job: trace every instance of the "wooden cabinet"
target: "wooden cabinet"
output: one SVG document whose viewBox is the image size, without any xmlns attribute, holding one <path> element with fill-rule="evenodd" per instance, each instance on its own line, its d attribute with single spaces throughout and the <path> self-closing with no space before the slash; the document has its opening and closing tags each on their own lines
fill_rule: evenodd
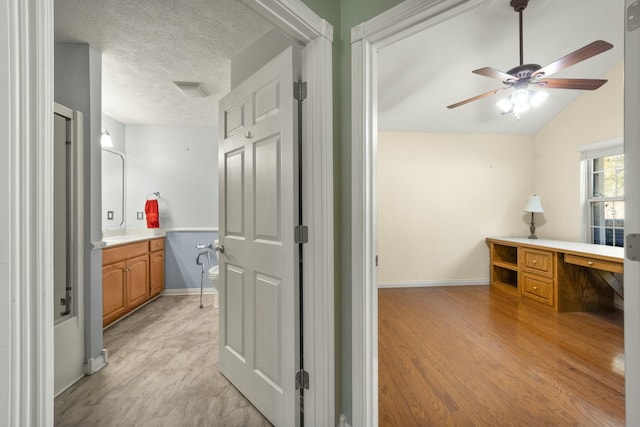
<svg viewBox="0 0 640 427">
<path fill-rule="evenodd" d="M 102 277 L 103 299 L 103 328 L 119 318 L 143 304 L 153 297 L 159 294 L 164 288 L 164 250 L 163 243 L 164 239 L 160 238 L 149 241 L 137 242 L 103 249 L 103 272 Z"/>
<path fill-rule="evenodd" d="M 150 242 L 150 248 L 151 252 L 149 256 L 150 266 L 150 296 L 153 297 L 164 291 L 164 252 L 163 239 L 156 239 L 151 241 Z"/>
<path fill-rule="evenodd" d="M 102 280 L 103 296 L 103 326 L 105 326 L 126 313 L 127 304 L 126 303 L 126 267 L 127 269 L 126 261 L 113 263 L 109 265 L 103 266 Z"/>
<path fill-rule="evenodd" d="M 613 290 L 617 284 L 616 279 L 609 273 L 623 273 L 623 261 L 622 252 L 612 248 L 603 248 L 596 245 L 555 241 L 538 241 L 519 238 L 505 238 L 501 239 L 487 239 L 490 251 L 490 274 L 491 286 L 495 289 L 505 291 L 552 308 L 556 311 L 587 311 L 613 308 Z"/>
</svg>

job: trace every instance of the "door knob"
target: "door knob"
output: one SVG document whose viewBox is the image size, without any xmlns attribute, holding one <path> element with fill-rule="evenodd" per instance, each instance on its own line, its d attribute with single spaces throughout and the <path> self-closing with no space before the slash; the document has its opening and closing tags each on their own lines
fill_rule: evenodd
<svg viewBox="0 0 640 427">
<path fill-rule="evenodd" d="M 221 253 L 224 253 L 225 250 L 223 245 L 220 245 L 215 247 L 215 251 L 217 251 Z"/>
</svg>

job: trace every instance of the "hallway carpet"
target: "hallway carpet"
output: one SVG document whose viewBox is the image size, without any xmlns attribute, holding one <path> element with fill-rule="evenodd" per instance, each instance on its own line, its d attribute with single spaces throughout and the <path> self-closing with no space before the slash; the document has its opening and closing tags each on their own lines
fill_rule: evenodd
<svg viewBox="0 0 640 427">
<path fill-rule="evenodd" d="M 104 332 L 104 345 L 109 351 L 109 364 L 93 376 L 86 376 L 55 399 L 55 426 L 105 427 L 112 426 L 124 427 L 259 426 L 271 425 L 217 370 L 218 354 L 218 310 L 213 308 L 213 296 L 206 295 L 204 309 L 199 309 L 199 296 L 166 296 L 160 297 L 109 328 Z"/>
</svg>

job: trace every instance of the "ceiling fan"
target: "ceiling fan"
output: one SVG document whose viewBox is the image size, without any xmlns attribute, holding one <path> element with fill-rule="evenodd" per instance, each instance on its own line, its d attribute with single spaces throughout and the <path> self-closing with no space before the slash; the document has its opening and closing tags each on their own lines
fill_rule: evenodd
<svg viewBox="0 0 640 427">
<path fill-rule="evenodd" d="M 519 15 L 520 65 L 504 72 L 488 67 L 478 69 L 471 71 L 478 75 L 501 80 L 505 86 L 447 106 L 448 110 L 495 94 L 509 88 L 515 89 L 511 97 L 500 100 L 497 104 L 503 114 L 514 113 L 518 119 L 519 114 L 527 110 L 532 106 L 539 106 L 548 95 L 545 91 L 531 90 L 530 88 L 594 90 L 602 86 L 607 80 L 599 79 L 547 78 L 552 74 L 611 49 L 613 45 L 605 41 L 597 40 L 567 55 L 544 67 L 537 64 L 524 64 L 523 57 L 523 11 L 527 7 L 529 0 L 511 0 L 510 4 Z"/>
</svg>

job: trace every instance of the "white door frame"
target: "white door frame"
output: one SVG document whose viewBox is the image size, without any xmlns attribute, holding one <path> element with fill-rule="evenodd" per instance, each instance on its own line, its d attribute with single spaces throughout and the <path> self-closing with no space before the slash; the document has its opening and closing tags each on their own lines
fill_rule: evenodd
<svg viewBox="0 0 640 427">
<path fill-rule="evenodd" d="M 407 0 L 351 30 L 352 134 L 352 172 L 351 176 L 352 206 L 352 366 L 352 426 L 378 426 L 378 338 L 377 273 L 374 260 L 377 250 L 376 183 L 377 129 L 377 52 L 381 49 L 480 5 L 489 0 Z M 640 398 L 640 337 L 637 332 L 640 328 L 640 264 L 625 261 L 625 337 L 627 425 L 640 425 L 640 410 L 635 404 Z M 640 110 L 638 81 L 625 82 L 625 153 L 633 153 L 638 165 L 631 170 L 636 179 L 629 178 L 628 194 L 640 195 L 640 146 L 639 142 L 640 130 L 636 117 Z M 627 61 L 633 59 L 639 63 L 637 32 L 631 45 L 628 32 L 625 55 L 625 75 L 636 75 L 640 67 L 634 63 L 633 68 L 627 68 Z M 640 222 L 627 220 L 625 233 L 640 231 Z M 640 213 L 640 202 L 633 204 L 633 215 Z"/>
<path fill-rule="evenodd" d="M 9 277 L 9 297 L 0 302 L 8 320 L 0 328 L 0 335 L 4 344 L 0 345 L 0 424 L 53 426 L 53 327 L 52 294 L 48 288 L 53 278 L 53 251 L 52 196 L 53 156 L 51 147 L 53 138 L 53 2 L 48 0 L 9 0 L 0 6 L 0 94 L 9 88 L 9 96 L 0 103 L 0 119 L 0 133 L 7 143 L 0 146 L 1 153 L 7 153 L 9 168 L 0 178 L 10 193 L 1 192 L 0 196 L 10 199 L 9 209 L 0 211 L 2 218 L 8 217 L 8 238 L 0 249 L 0 270 Z M 306 262 L 304 274 L 305 292 L 304 308 L 305 368 L 310 374 L 310 390 L 305 391 L 305 413 L 308 424 L 322 426 L 335 424 L 333 217 L 332 27 L 299 0 L 242 0 L 251 8 L 259 13 L 303 46 L 303 73 L 308 85 L 308 97 L 305 103 L 304 157 L 305 165 L 303 206 L 306 224 L 309 228 L 309 242 L 305 247 Z"/>
</svg>

